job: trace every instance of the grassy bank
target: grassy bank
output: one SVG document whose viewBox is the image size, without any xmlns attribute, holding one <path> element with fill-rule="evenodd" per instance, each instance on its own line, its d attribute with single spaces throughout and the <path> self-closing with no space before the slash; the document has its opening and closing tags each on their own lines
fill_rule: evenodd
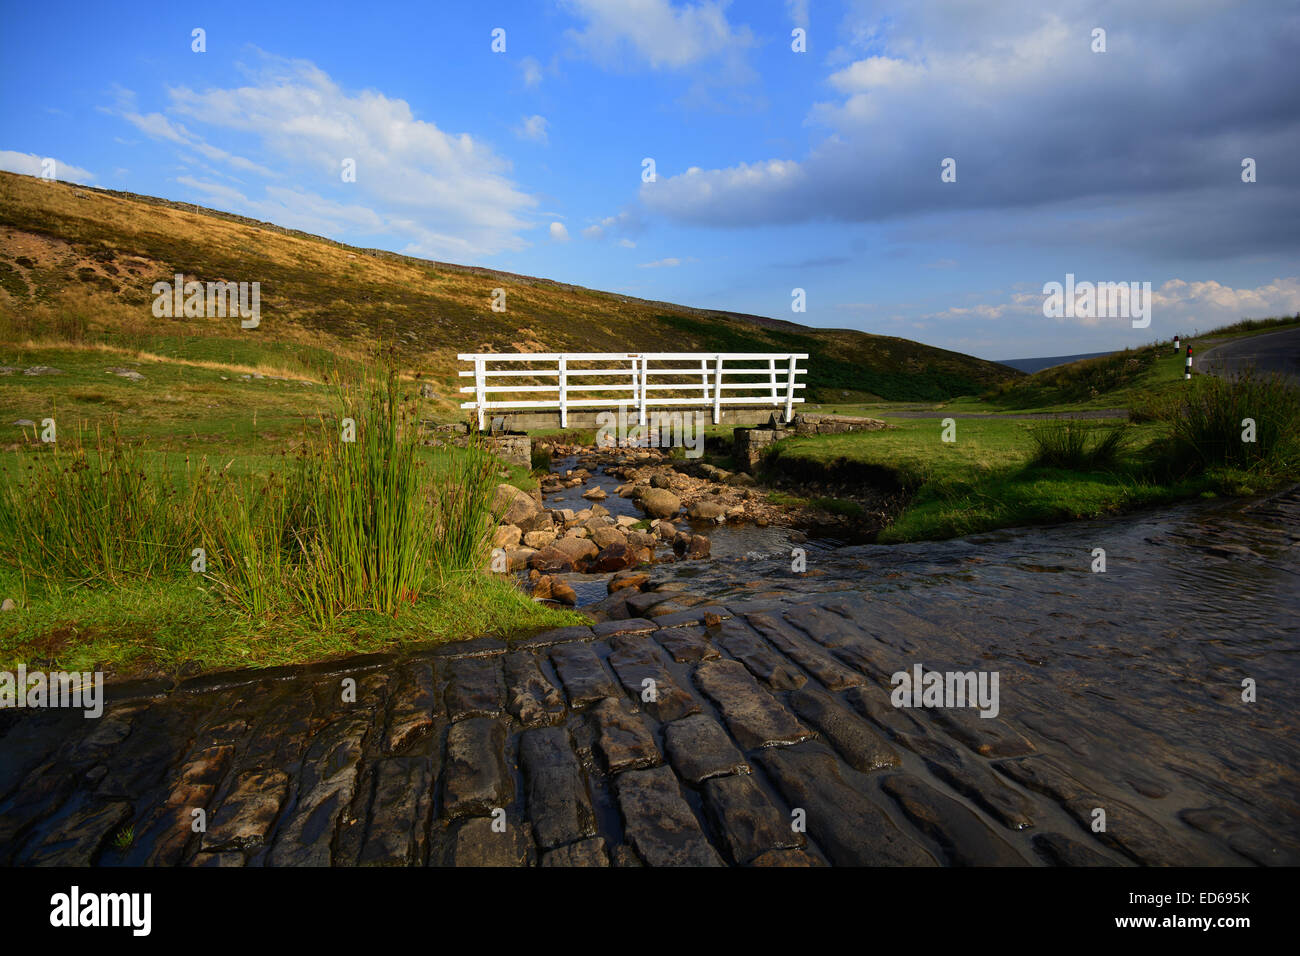
<svg viewBox="0 0 1300 956">
<path fill-rule="evenodd" d="M 1300 317 L 1280 317 L 1244 321 L 1210 331 L 1195 338 L 1182 337 L 1179 353 L 1174 353 L 1171 339 L 1058 366 L 1005 382 L 976 394 L 960 396 L 944 402 L 829 402 L 805 405 L 806 411 L 881 417 L 898 410 L 980 414 L 1045 413 L 1125 409 L 1142 418 L 1151 404 L 1178 393 L 1184 385 L 1185 349 L 1190 343 L 1196 356 L 1202 356 L 1215 345 L 1231 340 L 1300 327 Z"/>
<path fill-rule="evenodd" d="M 803 477 L 881 479 L 906 491 L 909 503 L 877 539 L 883 543 L 945 538 L 1012 526 L 1090 518 L 1192 497 L 1259 493 L 1300 478 L 1300 400 L 1294 387 L 1246 376 L 1233 382 L 1203 377 L 1153 405 L 1142 422 L 1029 420 L 1007 418 L 955 419 L 955 441 L 944 442 L 942 418 L 894 419 L 889 431 L 789 438 L 777 444 L 764 466 L 769 470 Z M 1256 419 L 1255 442 L 1243 442 L 1242 419 Z"/>
<path fill-rule="evenodd" d="M 312 421 L 284 413 L 297 440 L 277 451 L 249 452 L 216 462 L 190 449 L 150 450 L 147 431 L 74 427 L 61 417 L 57 443 L 29 441 L 6 454 L 0 468 L 0 593 L 19 606 L 0 618 L 0 664 L 103 669 L 115 674 L 191 673 L 216 668 L 294 663 L 489 633 L 502 635 L 571 623 L 577 616 L 536 605 L 510 583 L 486 574 L 495 487 L 510 472 L 482 448 L 427 448 L 421 444 L 416 411 L 395 374 L 384 380 L 332 391 L 328 411 Z"/>
</svg>

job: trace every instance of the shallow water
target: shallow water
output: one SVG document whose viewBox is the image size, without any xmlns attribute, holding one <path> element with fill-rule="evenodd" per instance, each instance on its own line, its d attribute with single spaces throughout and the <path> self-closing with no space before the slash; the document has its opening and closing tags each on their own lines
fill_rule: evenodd
<svg viewBox="0 0 1300 956">
<path fill-rule="evenodd" d="M 809 554 L 827 551 L 845 544 L 841 539 L 800 532 L 795 529 L 775 526 L 760 527 L 751 523 L 732 523 L 718 524 L 712 521 L 691 521 L 680 517 L 673 522 L 680 528 L 690 527 L 694 531 L 709 538 L 711 558 L 726 560 L 754 560 L 784 556 L 787 561 L 794 547 L 801 548 Z M 590 469 L 591 477 L 581 485 L 543 496 L 545 507 L 556 510 L 568 508 L 576 511 L 590 507 L 593 502 L 581 495 L 595 486 L 606 491 L 607 497 L 599 503 L 614 516 L 626 515 L 642 519 L 644 515 L 632 500 L 619 497 L 615 490 L 623 481 L 606 473 L 602 465 Z M 552 469 L 561 475 L 567 470 L 577 467 L 577 457 L 572 456 L 554 461 Z M 577 588 L 574 578 L 583 577 L 579 575 L 568 579 Z M 580 593 L 579 604 L 591 603 L 582 601 Z"/>
</svg>

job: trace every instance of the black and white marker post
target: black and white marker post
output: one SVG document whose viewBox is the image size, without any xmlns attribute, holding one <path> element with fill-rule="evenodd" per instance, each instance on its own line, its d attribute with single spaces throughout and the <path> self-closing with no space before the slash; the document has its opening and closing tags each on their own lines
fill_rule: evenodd
<svg viewBox="0 0 1300 956">
<path fill-rule="evenodd" d="M 1176 355 L 1180 350 L 1180 335 L 1175 335 L 1173 345 Z"/>
<path fill-rule="evenodd" d="M 1185 380 L 1190 380 L 1192 376 L 1192 367 L 1193 363 L 1192 352 L 1192 346 L 1188 344 L 1186 354 Z"/>
</svg>

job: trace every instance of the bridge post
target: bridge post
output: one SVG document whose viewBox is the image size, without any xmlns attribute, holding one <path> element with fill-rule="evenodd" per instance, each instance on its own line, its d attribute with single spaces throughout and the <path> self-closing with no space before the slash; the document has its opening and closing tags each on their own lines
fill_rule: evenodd
<svg viewBox="0 0 1300 956">
<path fill-rule="evenodd" d="M 789 367 L 786 391 L 785 419 L 788 423 L 792 418 L 792 412 L 795 388 L 794 390 L 797 362 L 795 355 L 791 354 L 789 358 Z"/>
<path fill-rule="evenodd" d="M 485 395 L 485 365 L 484 360 L 481 356 L 474 359 L 474 367 L 478 428 L 481 433 L 485 427 L 485 411 L 484 407 Z"/>
<path fill-rule="evenodd" d="M 773 406 L 778 405 L 777 381 L 776 377 L 775 358 L 769 358 L 769 369 L 771 393 L 771 401 Z"/>
<path fill-rule="evenodd" d="M 708 359 L 705 357 L 701 357 L 700 362 L 701 366 L 702 386 L 702 398 L 706 403 L 710 397 L 709 393 L 708 374 L 707 364 Z"/>
<path fill-rule="evenodd" d="M 567 428 L 567 355 L 561 354 L 558 360 L 558 394 L 561 428 Z"/>
<path fill-rule="evenodd" d="M 643 355 L 640 360 L 640 375 L 638 392 L 639 398 L 639 425 L 644 428 L 646 424 L 646 385 L 648 361 Z"/>
<path fill-rule="evenodd" d="M 720 424 L 720 419 L 721 394 L 722 386 L 723 360 L 722 354 L 717 354 L 716 360 L 713 413 L 713 424 Z"/>
</svg>

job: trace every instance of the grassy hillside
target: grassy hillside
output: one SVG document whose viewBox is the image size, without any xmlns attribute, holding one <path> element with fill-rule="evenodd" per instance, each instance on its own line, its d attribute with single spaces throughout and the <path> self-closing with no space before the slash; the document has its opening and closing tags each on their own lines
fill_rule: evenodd
<svg viewBox="0 0 1300 956">
<path fill-rule="evenodd" d="M 331 362 L 365 357 L 377 344 L 391 348 L 405 373 L 432 381 L 439 395 L 453 395 L 457 351 L 797 350 L 810 352 L 809 398 L 873 397 L 895 400 L 936 400 L 979 392 L 1019 376 L 1002 365 L 908 341 L 844 330 L 812 329 L 788 322 L 646 301 L 539 279 L 355 248 L 254 220 L 168 201 L 0 173 L 0 344 L 55 338 L 190 360 L 276 366 L 296 377 L 316 379 Z M 154 319 L 150 287 L 179 273 L 191 281 L 260 281 L 262 321 L 258 329 L 242 331 L 232 319 Z M 490 310 L 494 288 L 506 289 L 506 313 Z M 440 405 L 444 416 L 456 414 L 449 399 Z"/>
<path fill-rule="evenodd" d="M 1300 316 L 1246 320 L 1208 332 L 1194 339 L 1184 338 L 1180 343 L 1182 350 L 1175 354 L 1171 340 L 1051 367 L 1014 381 L 1005 382 L 981 395 L 982 405 L 996 411 L 1047 410 L 1060 411 L 1099 408 L 1127 408 L 1140 418 L 1146 413 L 1151 402 L 1183 387 L 1187 345 L 1193 345 L 1196 354 L 1203 355 L 1213 346 L 1230 339 L 1276 331 L 1300 325 Z M 954 409 L 975 409 L 974 398 L 952 405 Z"/>
<path fill-rule="evenodd" d="M 929 406 L 838 405 L 831 411 L 867 412 L 893 424 L 891 431 L 795 437 L 776 443 L 765 465 L 774 474 L 819 477 L 851 488 L 854 475 L 885 476 L 909 495 L 906 506 L 877 538 L 881 543 L 949 537 L 1011 526 L 1089 518 L 1196 496 L 1256 494 L 1300 478 L 1300 391 L 1268 376 L 1249 376 L 1233 381 L 1202 375 L 1184 381 L 1185 352 L 1175 353 L 1170 340 L 1049 368 L 974 396 Z M 1224 341 L 1300 325 L 1300 316 L 1243 321 L 1205 334 L 1191 341 L 1197 355 Z M 1249 416 L 1257 421 L 1261 433 L 1250 445 L 1241 441 L 1242 420 Z M 1026 420 L 1026 413 L 1086 413 L 1087 419 Z M 953 426 L 945 442 L 945 422 Z"/>
</svg>

